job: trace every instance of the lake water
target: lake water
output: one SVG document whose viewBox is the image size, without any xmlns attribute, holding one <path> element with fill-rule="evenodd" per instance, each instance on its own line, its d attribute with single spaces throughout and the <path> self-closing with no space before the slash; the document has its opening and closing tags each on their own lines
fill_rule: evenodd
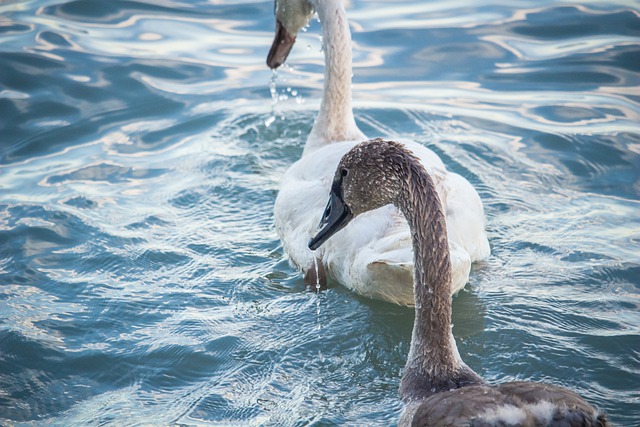
<svg viewBox="0 0 640 427">
<path fill-rule="evenodd" d="M 410 339 L 413 310 L 362 298 L 337 284 L 319 295 L 305 292 L 301 275 L 290 266 L 274 229 L 272 209 L 281 175 L 300 156 L 321 96 L 323 65 L 317 20 L 299 37 L 288 64 L 274 77 L 264 64 L 274 30 L 273 3 L 268 1 L 99 1 L 0 1 L 0 424 L 8 426 L 180 425 L 375 426 L 395 425 L 402 407 L 397 390 Z M 616 426 L 640 426 L 640 3 L 621 0 L 581 1 L 579 5 L 549 0 L 488 1 L 350 0 L 348 9 L 354 41 L 354 104 L 357 121 L 368 136 L 413 138 L 435 150 L 450 168 L 468 178 L 479 191 L 486 209 L 492 257 L 473 268 L 470 284 L 454 299 L 454 331 L 463 360 L 489 381 L 530 380 L 551 382 L 574 390 L 605 411 Z M 274 98 L 268 83 L 276 81 Z"/>
</svg>

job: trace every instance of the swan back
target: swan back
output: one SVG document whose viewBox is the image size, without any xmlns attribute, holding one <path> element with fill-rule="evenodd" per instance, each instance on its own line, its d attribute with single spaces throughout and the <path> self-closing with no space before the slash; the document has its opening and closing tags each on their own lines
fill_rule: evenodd
<svg viewBox="0 0 640 427">
<path fill-rule="evenodd" d="M 502 384 L 494 387 L 486 385 L 471 386 L 442 392 L 425 399 L 409 403 L 406 407 L 399 422 L 399 426 L 481 426 L 485 427 L 504 426 L 604 427 L 608 425 L 606 418 L 574 392 L 553 385 L 520 381 Z"/>
</svg>

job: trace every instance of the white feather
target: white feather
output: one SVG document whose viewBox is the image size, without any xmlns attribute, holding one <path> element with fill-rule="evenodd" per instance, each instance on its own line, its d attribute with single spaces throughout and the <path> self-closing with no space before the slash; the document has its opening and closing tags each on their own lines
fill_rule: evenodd
<svg viewBox="0 0 640 427">
<path fill-rule="evenodd" d="M 527 419 L 529 414 L 523 409 L 512 405 L 508 404 L 492 408 L 477 417 L 490 425 L 497 425 L 522 426 Z"/>
</svg>

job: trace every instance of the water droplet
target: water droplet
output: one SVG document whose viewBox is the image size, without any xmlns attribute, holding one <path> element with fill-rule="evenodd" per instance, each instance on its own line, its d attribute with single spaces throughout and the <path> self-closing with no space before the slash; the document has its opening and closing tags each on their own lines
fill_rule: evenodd
<svg viewBox="0 0 640 427">
<path fill-rule="evenodd" d="M 273 115 L 266 119 L 264 123 L 267 128 L 276 120 L 276 117 Z"/>
</svg>

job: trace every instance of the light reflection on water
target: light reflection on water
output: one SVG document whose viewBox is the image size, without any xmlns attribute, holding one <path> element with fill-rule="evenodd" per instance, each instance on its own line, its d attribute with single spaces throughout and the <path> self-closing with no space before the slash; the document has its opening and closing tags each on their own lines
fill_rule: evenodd
<svg viewBox="0 0 640 427">
<path fill-rule="evenodd" d="M 319 103 L 323 68 L 317 21 L 300 35 L 289 65 L 278 72 L 274 107 L 269 87 L 271 73 L 264 64 L 274 27 L 271 2 L 144 2 L 32 1 L 0 4 L 0 342 L 0 423 L 10 425 L 181 424 L 268 425 L 393 425 L 402 409 L 396 391 L 409 344 L 412 311 L 359 297 L 337 285 L 319 296 L 305 292 L 301 277 L 288 264 L 273 228 L 272 207 L 281 174 L 299 157 Z M 573 388 L 606 411 L 617 425 L 631 425 L 640 417 L 638 364 L 640 248 L 640 109 L 638 105 L 639 13 L 624 2 L 585 2 L 572 7 L 554 2 L 378 2 L 357 0 L 349 8 L 354 40 L 354 102 L 357 120 L 367 135 L 411 138 L 428 145 L 478 189 L 485 204 L 493 256 L 473 269 L 471 283 L 454 299 L 454 330 L 463 359 L 489 381 L 524 379 L 547 381 Z"/>
</svg>

